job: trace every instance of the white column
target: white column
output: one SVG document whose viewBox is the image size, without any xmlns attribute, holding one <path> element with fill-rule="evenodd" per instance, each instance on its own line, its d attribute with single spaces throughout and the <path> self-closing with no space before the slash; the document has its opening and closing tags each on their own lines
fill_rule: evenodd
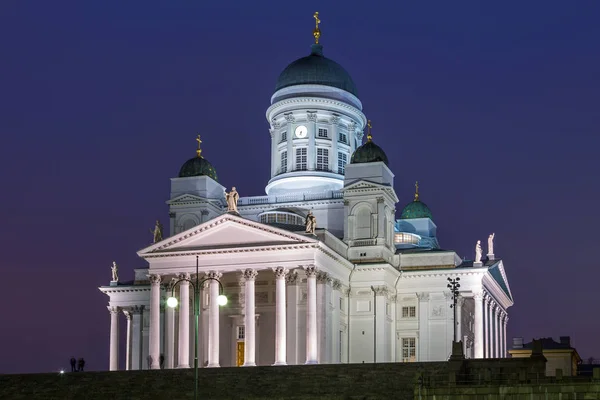
<svg viewBox="0 0 600 400">
<path fill-rule="evenodd" d="M 316 147 L 317 125 L 316 127 L 317 113 L 315 112 L 307 112 L 307 116 L 308 124 L 307 122 L 308 134 L 308 139 L 307 162 L 307 169 L 312 171 L 316 169 L 317 152 Z"/>
<path fill-rule="evenodd" d="M 273 269 L 275 275 L 276 287 L 276 307 L 275 314 L 276 312 L 275 331 L 275 361 L 274 365 L 287 365 L 286 360 L 286 299 L 286 284 L 285 280 L 288 270 L 282 267 L 278 267 Z"/>
<path fill-rule="evenodd" d="M 143 306 L 134 306 L 131 308 L 132 318 L 132 329 L 131 352 L 131 370 L 138 370 L 142 369 L 142 324 Z"/>
<path fill-rule="evenodd" d="M 179 302 L 179 336 L 178 359 L 178 363 L 177 368 L 190 368 L 189 360 L 190 352 L 189 340 L 190 336 L 190 309 L 189 286 L 189 281 L 183 280 L 179 284 L 180 297 Z M 182 273 L 177 276 L 177 279 L 190 279 L 190 273 Z"/>
<path fill-rule="evenodd" d="M 148 277 L 151 283 L 150 316 L 149 348 L 149 355 L 151 358 L 151 364 L 150 369 L 159 369 L 160 345 L 160 285 L 161 279 L 160 275 L 155 274 Z"/>
<path fill-rule="evenodd" d="M 316 281 L 316 277 L 317 271 L 314 265 L 304 266 L 304 268 L 307 278 L 307 293 L 306 316 L 306 364 L 318 364 L 317 352 L 318 350 L 317 335 L 317 317 L 316 308 L 317 304 Z"/>
<path fill-rule="evenodd" d="M 127 323 L 126 328 L 126 353 L 125 370 L 130 370 L 131 368 L 131 325 L 132 315 L 130 311 L 126 310 L 123 311 L 123 312 L 126 318 Z"/>
<path fill-rule="evenodd" d="M 506 336 L 508 319 L 508 315 L 505 313 L 503 320 L 503 357 L 507 357 L 507 340 Z"/>
<path fill-rule="evenodd" d="M 455 341 L 457 342 L 461 340 L 462 336 L 462 308 L 464 304 L 464 298 L 465 297 L 459 296 L 457 300 L 456 309 L 456 322 L 455 320 L 456 328 L 456 336 Z M 463 344 L 463 349 L 464 347 L 464 342 Z"/>
<path fill-rule="evenodd" d="M 286 292 L 287 305 L 286 314 L 286 337 L 287 363 L 291 365 L 297 365 L 301 363 L 299 352 L 300 345 L 299 318 L 298 301 L 300 297 L 299 278 L 298 272 L 295 270 L 291 270 L 286 277 L 286 285 L 287 283 Z"/>
<path fill-rule="evenodd" d="M 500 343 L 500 315 L 501 311 L 499 305 L 496 305 L 495 312 L 495 316 L 494 320 L 495 326 L 494 332 L 495 352 L 495 356 L 498 358 L 503 357 L 501 356 Z"/>
<path fill-rule="evenodd" d="M 209 331 L 208 354 L 208 367 L 220 367 L 219 356 L 219 307 L 218 303 L 219 289 L 219 283 L 217 280 L 221 278 L 222 274 L 218 272 L 212 271 L 207 275 L 211 279 L 209 285 L 210 300 L 209 301 Z"/>
<path fill-rule="evenodd" d="M 109 305 L 108 309 L 110 313 L 110 348 L 109 371 L 117 371 L 119 362 L 118 358 L 119 342 L 119 321 L 118 317 L 119 312 L 118 307 L 110 306 Z"/>
<path fill-rule="evenodd" d="M 374 336 L 375 346 L 374 362 L 379 363 L 387 362 L 386 354 L 387 344 L 385 340 L 386 335 L 385 322 L 387 318 L 386 313 L 386 297 L 388 293 L 388 288 L 385 286 L 372 287 L 375 295 L 374 307 L 375 315 L 374 314 L 375 321 L 374 326 L 376 331 Z"/>
<path fill-rule="evenodd" d="M 332 298 L 333 312 L 331 318 L 331 327 L 330 332 L 332 339 L 332 345 L 330 351 L 330 363 L 341 363 L 342 361 L 340 355 L 341 351 L 340 334 L 340 323 L 341 315 L 340 302 L 342 286 L 340 280 L 333 280 L 332 285 Z"/>
<path fill-rule="evenodd" d="M 175 339 L 174 335 L 175 329 L 175 309 L 170 307 L 166 307 L 165 324 L 166 324 L 165 347 L 165 369 L 174 369 L 175 343 Z M 169 296 L 171 292 L 169 288 Z"/>
<path fill-rule="evenodd" d="M 317 360 L 319 364 L 328 363 L 328 354 L 327 341 L 328 337 L 326 327 L 327 326 L 326 319 L 326 309 L 328 306 L 326 296 L 327 293 L 326 288 L 327 284 L 330 279 L 328 273 L 324 272 L 318 272 L 316 278 L 317 282 L 316 289 L 316 297 L 317 343 L 318 352 L 317 353 Z"/>
<path fill-rule="evenodd" d="M 418 306 L 419 324 L 418 347 L 418 361 L 420 362 L 429 361 L 429 302 L 430 294 L 425 292 L 416 293 L 419 301 Z"/>
<path fill-rule="evenodd" d="M 492 301 L 488 294 L 485 299 L 485 316 L 486 314 L 484 330 L 485 338 L 485 358 L 491 358 L 491 337 L 492 339 L 491 332 L 491 313 Z"/>
<path fill-rule="evenodd" d="M 474 314 L 474 358 L 484 358 L 484 335 L 483 330 L 484 320 L 484 310 L 483 293 L 479 292 L 474 294 L 474 303 L 475 307 Z"/>
<path fill-rule="evenodd" d="M 244 343 L 245 341 L 244 350 L 244 366 L 256 366 L 255 357 L 255 351 L 256 341 L 255 332 L 256 324 L 255 301 L 255 280 L 258 274 L 257 270 L 250 269 L 246 269 L 243 274 L 245 282 L 245 312 L 244 316 L 245 334 Z"/>
<path fill-rule="evenodd" d="M 333 173 L 338 173 L 338 148 L 337 143 L 338 145 L 339 125 L 340 119 L 338 115 L 333 115 L 330 120 L 331 126 L 331 145 L 330 164 L 330 168 Z"/>
</svg>

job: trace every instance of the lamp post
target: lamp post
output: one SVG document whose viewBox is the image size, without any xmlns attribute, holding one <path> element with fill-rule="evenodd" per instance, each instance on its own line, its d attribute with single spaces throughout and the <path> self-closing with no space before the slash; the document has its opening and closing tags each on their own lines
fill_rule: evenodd
<svg viewBox="0 0 600 400">
<path fill-rule="evenodd" d="M 457 327 L 456 314 L 457 300 L 458 302 L 460 283 L 459 285 L 460 278 L 458 277 L 454 279 L 449 278 L 447 279 L 449 283 L 448 283 L 447 287 L 450 289 L 452 296 L 453 303 L 450 306 L 450 308 L 453 308 L 453 318 L 454 324 L 453 337 L 453 341 L 456 341 L 456 333 Z"/>
<path fill-rule="evenodd" d="M 196 273 L 194 281 L 186 278 L 179 279 L 173 283 L 171 296 L 167 300 L 167 307 L 174 308 L 178 305 L 178 301 L 174 294 L 175 288 L 180 282 L 185 281 L 189 282 L 192 286 L 194 295 L 194 311 L 195 325 L 194 329 L 195 335 L 194 334 L 195 349 L 194 368 L 195 372 L 194 385 L 194 399 L 198 400 L 198 338 L 199 326 L 200 304 L 200 288 L 203 283 L 209 280 L 214 280 L 218 282 L 219 286 L 219 292 L 220 294 L 217 299 L 217 303 L 221 306 L 227 305 L 227 297 L 223 293 L 223 287 L 220 281 L 216 278 L 208 277 L 199 282 L 198 275 L 199 277 L 199 256 L 196 256 Z"/>
</svg>

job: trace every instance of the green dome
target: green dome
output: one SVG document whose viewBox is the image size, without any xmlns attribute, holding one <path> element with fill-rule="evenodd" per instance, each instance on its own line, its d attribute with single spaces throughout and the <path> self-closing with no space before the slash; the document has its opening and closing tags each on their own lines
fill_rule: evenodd
<svg viewBox="0 0 600 400">
<path fill-rule="evenodd" d="M 197 156 L 191 159 L 190 159 L 184 163 L 180 170 L 179 175 L 180 178 L 184 177 L 207 176 L 218 182 L 217 174 L 216 171 L 210 162 L 201 156 Z"/>
<path fill-rule="evenodd" d="M 318 44 L 311 45 L 311 55 L 298 59 L 287 66 L 280 75 L 277 81 L 275 91 L 291 86 L 307 84 L 313 84 L 329 86 L 344 90 L 356 96 L 357 96 L 357 89 L 352 79 L 346 70 L 336 62 L 323 56 L 323 46 Z"/>
<path fill-rule="evenodd" d="M 351 163 L 365 163 L 376 162 L 380 161 L 385 163 L 386 166 L 389 166 L 388 158 L 384 151 L 370 139 L 366 143 L 356 149 L 351 158 Z"/>
<path fill-rule="evenodd" d="M 424 218 L 428 218 L 433 220 L 431 212 L 427 205 L 416 198 L 414 201 L 405 206 L 399 219 L 409 219 Z"/>
</svg>

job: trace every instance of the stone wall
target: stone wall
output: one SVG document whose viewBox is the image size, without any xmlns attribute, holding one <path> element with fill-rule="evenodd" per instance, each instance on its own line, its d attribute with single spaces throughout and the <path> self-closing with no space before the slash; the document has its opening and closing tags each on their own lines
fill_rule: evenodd
<svg viewBox="0 0 600 400">
<path fill-rule="evenodd" d="M 413 398 L 417 377 L 425 373 L 443 375 L 449 364 L 445 362 L 424 363 L 348 364 L 274 367 L 220 368 L 203 368 L 199 370 L 199 399 L 206 399 L 369 399 L 391 399 L 408 400 Z M 194 369 L 180 370 L 163 370 L 96 372 L 52 374 L 8 375 L 0 376 L 0 399 L 18 400 L 22 399 L 33 400 L 105 399 L 114 400 L 158 399 L 165 400 L 193 399 Z"/>
</svg>

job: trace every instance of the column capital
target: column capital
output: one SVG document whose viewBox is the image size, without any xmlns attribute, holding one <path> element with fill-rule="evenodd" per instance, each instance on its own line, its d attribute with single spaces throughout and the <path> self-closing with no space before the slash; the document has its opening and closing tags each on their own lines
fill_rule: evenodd
<svg viewBox="0 0 600 400">
<path fill-rule="evenodd" d="M 123 310 L 123 313 L 128 321 L 132 319 L 132 315 L 131 311 L 127 310 Z"/>
<path fill-rule="evenodd" d="M 184 272 L 176 275 L 178 280 L 187 280 L 191 279 L 191 277 L 190 273 L 186 272 Z"/>
<path fill-rule="evenodd" d="M 384 296 L 388 294 L 388 290 L 387 286 L 373 286 L 372 289 L 374 292 L 376 296 Z"/>
<path fill-rule="evenodd" d="M 316 122 L 317 120 L 317 112 L 315 112 L 307 111 L 307 119 L 312 122 Z"/>
<path fill-rule="evenodd" d="M 298 275 L 299 277 L 297 270 L 291 270 L 287 275 L 286 280 L 287 284 L 292 285 L 296 285 L 298 282 Z"/>
<path fill-rule="evenodd" d="M 248 268 L 250 269 L 245 269 L 242 273 L 243 277 L 245 281 L 255 281 L 256 277 L 257 277 L 258 273 L 256 270 L 252 269 Z"/>
<path fill-rule="evenodd" d="M 484 299 L 484 295 L 483 291 L 477 291 L 473 293 L 473 296 L 474 300 L 478 301 L 482 301 Z"/>
<path fill-rule="evenodd" d="M 465 299 L 464 297 L 459 295 L 459 297 L 457 299 L 457 305 L 458 307 L 462 307 L 464 305 Z"/>
<path fill-rule="evenodd" d="M 430 297 L 430 294 L 425 292 L 419 292 L 421 293 L 416 293 L 416 295 L 419 301 L 428 301 Z"/>
<path fill-rule="evenodd" d="M 160 275 L 158 274 L 149 274 L 148 277 L 151 284 L 156 285 L 160 284 L 162 280 Z"/>
<path fill-rule="evenodd" d="M 339 115 L 333 113 L 330 119 L 330 123 L 333 125 L 338 125 L 340 123 L 340 119 Z"/>
<path fill-rule="evenodd" d="M 129 307 L 129 312 L 132 314 L 139 314 L 143 313 L 143 311 L 145 307 L 142 305 L 135 305 L 137 306 L 133 306 Z"/>
<path fill-rule="evenodd" d="M 119 312 L 119 307 L 115 306 L 107 306 L 107 308 L 111 315 L 112 314 L 118 314 Z"/>
<path fill-rule="evenodd" d="M 332 280 L 328 272 L 318 271 L 316 275 L 317 282 L 322 284 L 326 284 L 330 282 Z"/>
<path fill-rule="evenodd" d="M 307 277 L 316 277 L 318 271 L 315 265 L 304 265 L 303 268 L 305 272 Z"/>
<path fill-rule="evenodd" d="M 219 280 L 223 275 L 221 272 L 215 271 L 211 271 L 206 274 L 208 278 L 213 279 Z"/>
<path fill-rule="evenodd" d="M 277 267 L 272 269 L 277 280 L 278 279 L 285 279 L 287 274 L 288 274 L 289 270 L 283 267 Z"/>
<path fill-rule="evenodd" d="M 332 282 L 332 286 L 334 290 L 336 290 L 340 291 L 342 289 L 342 285 L 340 280 L 336 279 L 335 278 Z"/>
</svg>

